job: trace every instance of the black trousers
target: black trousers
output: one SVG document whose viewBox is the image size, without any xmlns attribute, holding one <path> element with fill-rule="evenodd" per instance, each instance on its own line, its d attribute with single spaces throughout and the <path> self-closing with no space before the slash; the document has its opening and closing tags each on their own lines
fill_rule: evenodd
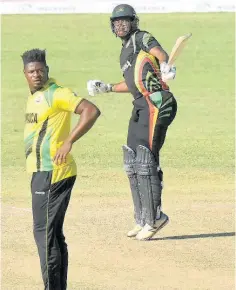
<svg viewBox="0 0 236 290">
<path fill-rule="evenodd" d="M 170 92 L 165 91 L 161 92 L 162 98 L 162 102 L 158 108 L 149 97 L 144 97 L 134 100 L 133 105 L 134 105 L 131 118 L 129 124 L 127 141 L 127 145 L 135 152 L 138 145 L 142 145 L 149 149 L 154 155 L 158 164 L 159 164 L 159 152 L 162 147 L 164 143 L 168 127 L 172 122 L 176 116 L 177 108 L 177 103 L 172 93 Z"/>
<path fill-rule="evenodd" d="M 67 287 L 68 253 L 67 246 L 63 232 L 63 226 L 65 215 L 69 202 L 73 186 L 77 176 L 75 176 L 65 179 L 51 185 L 52 171 L 48 172 L 37 172 L 33 173 L 31 184 L 33 217 L 33 228 L 34 236 L 37 246 L 40 259 L 41 268 L 45 289 L 46 290 L 65 290 Z"/>
</svg>

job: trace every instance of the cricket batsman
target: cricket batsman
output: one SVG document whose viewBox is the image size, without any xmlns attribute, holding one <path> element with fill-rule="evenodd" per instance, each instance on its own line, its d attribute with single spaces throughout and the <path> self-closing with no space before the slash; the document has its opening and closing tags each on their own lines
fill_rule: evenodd
<svg viewBox="0 0 236 290">
<path fill-rule="evenodd" d="M 87 86 L 88 91 L 91 96 L 101 93 L 115 92 L 118 93 L 125 93 L 130 92 L 134 98 L 133 103 L 133 108 L 129 124 L 127 141 L 127 145 L 123 145 L 124 167 L 129 179 L 134 207 L 135 227 L 127 233 L 127 237 L 134 237 L 138 240 L 148 240 L 167 224 L 169 220 L 168 216 L 162 211 L 161 204 L 163 173 L 160 166 L 160 152 L 165 140 L 167 129 L 174 119 L 177 111 L 177 103 L 166 82 L 175 78 L 176 72 L 176 67 L 168 65 L 168 55 L 157 40 L 148 32 L 139 29 L 139 19 L 133 7 L 126 4 L 122 4 L 115 7 L 110 18 L 111 29 L 114 34 L 121 39 L 122 46 L 120 56 L 120 66 L 124 80 L 116 84 L 106 83 L 100 80 L 92 80 L 88 81 Z"/>
</svg>

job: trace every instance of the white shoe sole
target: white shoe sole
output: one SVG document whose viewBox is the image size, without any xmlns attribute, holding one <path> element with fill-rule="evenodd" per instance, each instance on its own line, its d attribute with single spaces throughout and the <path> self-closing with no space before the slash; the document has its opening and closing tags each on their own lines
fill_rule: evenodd
<svg viewBox="0 0 236 290">
<path fill-rule="evenodd" d="M 135 232 L 135 230 L 131 230 L 131 231 L 127 233 L 127 237 L 131 238 L 136 237 L 136 236 L 142 229 L 141 227 L 140 230 L 136 230 Z"/>
<path fill-rule="evenodd" d="M 136 237 L 139 232 L 132 234 L 127 234 L 128 239 L 129 238 L 133 238 Z"/>
</svg>

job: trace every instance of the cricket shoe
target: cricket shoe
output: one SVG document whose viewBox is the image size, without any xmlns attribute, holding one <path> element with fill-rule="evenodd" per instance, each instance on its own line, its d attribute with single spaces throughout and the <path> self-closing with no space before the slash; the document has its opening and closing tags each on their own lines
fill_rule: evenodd
<svg viewBox="0 0 236 290">
<path fill-rule="evenodd" d="M 144 228 L 140 225 L 138 223 L 134 228 L 127 233 L 127 236 L 130 237 L 134 237 Z"/>
<path fill-rule="evenodd" d="M 140 230 L 136 236 L 136 239 L 141 241 L 143 240 L 147 240 L 151 239 L 154 235 L 166 225 L 168 224 L 169 220 L 168 216 L 166 214 L 162 213 L 160 219 L 156 220 L 156 221 L 153 227 L 147 224 L 143 227 L 141 231 Z"/>
</svg>

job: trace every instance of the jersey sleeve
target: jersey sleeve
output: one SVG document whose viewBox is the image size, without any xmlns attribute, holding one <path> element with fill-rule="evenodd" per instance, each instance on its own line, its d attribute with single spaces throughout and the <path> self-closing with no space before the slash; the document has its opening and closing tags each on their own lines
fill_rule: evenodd
<svg viewBox="0 0 236 290">
<path fill-rule="evenodd" d="M 137 33 L 136 40 L 139 44 L 142 50 L 148 53 L 152 48 L 157 46 L 161 47 L 160 43 L 153 37 L 153 35 L 146 31 L 141 31 Z"/>
<path fill-rule="evenodd" d="M 64 111 L 74 112 L 79 103 L 81 102 L 82 98 L 75 93 L 70 89 L 68 88 L 60 88 L 58 89 L 57 89 L 54 95 L 53 102 L 53 107 L 57 109 L 60 109 Z"/>
</svg>

